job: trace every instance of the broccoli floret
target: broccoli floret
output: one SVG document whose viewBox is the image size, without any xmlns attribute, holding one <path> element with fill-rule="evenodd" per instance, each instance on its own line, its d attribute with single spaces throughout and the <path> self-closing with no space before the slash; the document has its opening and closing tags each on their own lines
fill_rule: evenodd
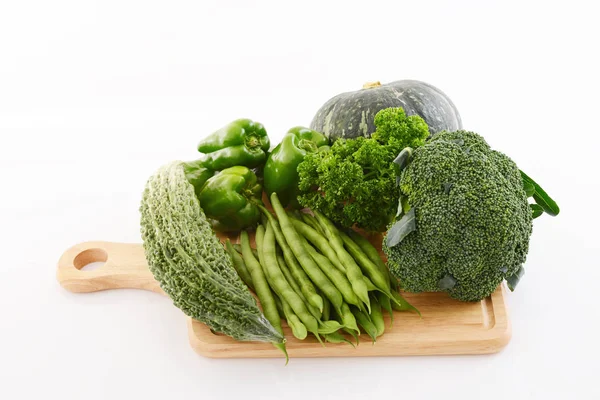
<svg viewBox="0 0 600 400">
<path fill-rule="evenodd" d="M 400 280 L 401 287 L 410 292 L 435 291 L 447 291 L 451 297 L 465 301 L 478 301 L 491 294 L 504 279 L 513 280 L 522 275 L 532 229 L 532 211 L 528 203 L 520 172 L 516 164 L 507 156 L 491 149 L 484 139 L 476 133 L 464 131 L 438 133 L 423 146 L 414 150 L 411 161 L 401 173 L 399 184 L 402 195 L 406 196 L 408 204 L 414 211 L 416 228 L 395 246 L 389 247 L 384 239 L 384 250 L 388 257 L 388 267 Z"/>
<path fill-rule="evenodd" d="M 393 161 L 399 151 L 408 146 L 416 147 L 422 145 L 429 134 L 428 126 L 420 116 L 407 116 L 402 108 L 388 108 L 378 112 L 375 117 L 376 130 L 371 138 L 339 139 L 333 144 L 330 151 L 308 154 L 298 166 L 299 182 L 299 194 L 298 199 L 301 205 L 321 212 L 330 219 L 346 227 L 358 226 L 368 231 L 383 231 L 395 215 L 399 194 L 395 187 L 396 178 Z"/>
</svg>

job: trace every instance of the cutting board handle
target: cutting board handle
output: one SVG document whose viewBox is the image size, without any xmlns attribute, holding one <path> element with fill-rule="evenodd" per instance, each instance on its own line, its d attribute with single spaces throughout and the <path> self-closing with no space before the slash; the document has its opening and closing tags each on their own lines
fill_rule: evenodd
<svg viewBox="0 0 600 400">
<path fill-rule="evenodd" d="M 57 279 L 64 288 L 72 292 L 92 292 L 111 289 L 128 288 L 140 289 L 163 293 L 148 267 L 145 257 L 142 244 L 105 242 L 101 241 L 79 243 L 65 251 L 58 261 Z M 102 266 L 94 270 L 81 270 L 87 265 L 94 262 L 105 262 Z"/>
</svg>

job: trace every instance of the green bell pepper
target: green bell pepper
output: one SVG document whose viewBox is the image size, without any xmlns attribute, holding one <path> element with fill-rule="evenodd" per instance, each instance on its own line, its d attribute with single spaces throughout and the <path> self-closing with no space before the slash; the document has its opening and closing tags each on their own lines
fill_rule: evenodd
<svg viewBox="0 0 600 400">
<path fill-rule="evenodd" d="M 260 220 L 261 214 L 259 207 L 262 203 L 262 188 L 254 172 L 245 166 L 235 166 L 223 170 L 207 180 L 203 186 L 198 196 L 201 207 L 212 223 L 215 230 L 226 232 L 242 230 L 256 224 Z"/>
<path fill-rule="evenodd" d="M 270 147 L 270 141 L 266 131 L 262 124 L 246 119 L 238 119 L 228 124 L 200 141 L 197 147 L 199 152 L 205 154 L 198 160 L 207 168 L 216 171 L 239 165 L 251 168 L 257 167 L 263 164 L 267 157 L 267 153 Z"/>
<path fill-rule="evenodd" d="M 293 208 L 299 208 L 300 206 L 297 200 L 298 183 L 299 179 L 297 168 L 307 154 L 321 151 L 325 151 L 329 149 L 329 139 L 320 133 L 303 127 L 294 127 L 288 131 L 282 140 L 268 156 L 264 169 L 264 185 L 266 193 L 270 197 L 272 193 L 276 192 L 281 202 L 284 207 L 289 206 Z"/>
<path fill-rule="evenodd" d="M 214 171 L 203 166 L 202 161 L 193 161 L 191 162 L 186 162 L 182 163 L 184 171 L 186 178 L 194 188 L 197 197 L 198 197 L 207 180 L 215 175 Z"/>
</svg>

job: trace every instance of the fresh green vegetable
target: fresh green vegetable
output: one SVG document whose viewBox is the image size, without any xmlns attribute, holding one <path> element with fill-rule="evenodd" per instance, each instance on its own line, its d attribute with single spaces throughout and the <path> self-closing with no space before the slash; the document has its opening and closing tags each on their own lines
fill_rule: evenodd
<svg viewBox="0 0 600 400">
<path fill-rule="evenodd" d="M 297 232 L 309 241 L 325 255 L 329 262 L 333 264 L 338 269 L 345 273 L 346 269 L 339 259 L 335 251 L 324 236 L 308 225 L 298 220 L 291 220 Z"/>
<path fill-rule="evenodd" d="M 248 233 L 242 230 L 241 234 L 242 252 L 242 256 L 247 267 L 251 275 L 255 288 L 255 292 L 259 300 L 266 317 L 279 333 L 283 336 L 283 334 L 280 317 L 274 298 L 260 263 L 254 257 L 251 250 Z M 285 338 L 283 343 L 274 342 L 274 345 L 284 353 L 286 357 L 286 364 L 289 359 L 285 345 Z"/>
<path fill-rule="evenodd" d="M 336 227 L 326 218 L 318 212 L 314 213 L 322 229 L 326 234 L 329 239 L 331 245 L 336 252 L 338 258 L 345 268 L 346 275 L 352 286 L 353 290 L 359 298 L 367 307 L 370 313 L 370 303 L 368 293 L 368 289 L 365 282 L 364 277 L 360 268 L 352 257 L 344 248 L 343 242 Z"/>
<path fill-rule="evenodd" d="M 410 292 L 433 291 L 447 291 L 451 297 L 465 301 L 477 301 L 491 294 L 504 279 L 509 280 L 521 271 L 527 255 L 532 227 L 532 213 L 519 169 L 513 161 L 502 153 L 492 150 L 482 137 L 472 131 L 441 132 L 431 138 L 426 145 L 414 150 L 410 161 L 401 172 L 399 185 L 402 195 L 406 196 L 409 212 L 402 211 L 396 224 L 402 224 L 405 216 L 414 213 L 415 227 L 398 242 L 390 234 L 396 225 L 392 226 L 384 242 L 384 250 L 388 258 L 388 267 L 398 277 L 403 288 Z"/>
<path fill-rule="evenodd" d="M 383 310 L 387 311 L 390 317 L 390 325 L 393 325 L 394 317 L 391 299 L 385 294 L 381 292 L 376 292 L 377 300 Z"/>
<path fill-rule="evenodd" d="M 281 230 L 280 224 L 267 209 L 261 206 L 260 208 L 265 216 L 267 216 L 269 222 L 273 228 L 277 242 L 281 248 L 283 253 L 284 259 L 292 274 L 292 275 L 300 287 L 301 291 L 308 303 L 312 305 L 322 312 L 323 308 L 323 300 L 320 295 L 317 294 L 316 289 L 296 259 Z"/>
<path fill-rule="evenodd" d="M 344 327 L 340 323 L 334 320 L 328 320 L 324 321 L 321 321 L 319 327 L 319 333 L 324 335 L 334 333 L 342 329 Z"/>
<path fill-rule="evenodd" d="M 302 206 L 319 211 L 335 222 L 345 227 L 351 227 L 355 225 L 368 231 L 384 231 L 396 213 L 399 195 L 395 185 L 396 178 L 393 160 L 405 146 L 421 146 L 429 134 L 428 128 L 423 119 L 417 116 L 406 116 L 402 107 L 380 110 L 374 118 L 377 129 L 369 139 L 362 137 L 354 139 L 338 140 L 331 146 L 331 151 L 307 154 L 302 162 L 298 165 L 299 185 L 299 201 Z"/>
<path fill-rule="evenodd" d="M 374 117 L 378 111 L 391 107 L 403 107 L 408 115 L 418 115 L 423 118 L 428 125 L 432 134 L 443 130 L 454 131 L 462 128 L 461 118 L 457 109 L 449 97 L 439 89 L 427 83 L 414 80 L 401 80 L 382 85 L 378 82 L 372 82 L 365 84 L 361 90 L 340 94 L 332 98 L 320 108 L 309 127 L 323 133 L 333 141 L 340 138 L 353 138 L 362 136 L 369 137 L 374 130 Z"/>
<path fill-rule="evenodd" d="M 233 244 L 233 248 L 239 253 L 241 254 L 242 250 L 241 249 L 241 245 L 237 243 L 235 244 Z M 258 259 L 258 252 L 256 248 L 252 248 L 253 255 Z"/>
<path fill-rule="evenodd" d="M 282 254 L 278 251 L 276 254 L 277 263 L 284 276 L 292 288 L 299 296 L 303 298 L 303 301 L 309 305 L 303 297 L 303 295 L 298 284 L 292 275 Z"/>
<path fill-rule="evenodd" d="M 146 183 L 140 208 L 141 216 L 141 233 L 146 257 L 150 270 L 164 291 L 185 314 L 204 323 L 214 331 L 221 332 L 238 340 L 283 343 L 284 338 L 262 314 L 250 292 L 235 270 L 231 259 L 214 233 L 195 195 L 194 188 L 186 178 L 181 162 L 174 162 L 160 168 Z"/>
<path fill-rule="evenodd" d="M 535 219 L 539 214 L 539 209 L 554 217 L 559 214 L 560 210 L 559 206 L 557 204 L 535 181 L 522 171 L 520 171 L 526 192 L 528 197 L 533 197 L 536 203 L 535 205 L 532 205 L 532 210 Z"/>
<path fill-rule="evenodd" d="M 223 170 L 206 181 L 198 196 L 202 208 L 207 216 L 212 222 L 214 229 L 220 231 L 238 231 L 254 225 L 260 220 L 261 212 L 257 205 L 262 205 L 262 187 L 257 181 L 257 177 L 249 168 L 242 166 L 235 166 Z"/>
<path fill-rule="evenodd" d="M 359 332 L 346 328 L 341 329 L 346 333 L 350 335 L 356 341 L 356 345 L 360 344 L 359 343 Z M 355 347 L 354 343 L 350 342 L 353 346 L 354 347 Z M 358 327 L 357 328 L 358 330 Z"/>
<path fill-rule="evenodd" d="M 249 168 L 254 168 L 262 165 L 266 160 L 268 151 L 270 147 L 270 141 L 266 131 L 262 124 L 246 119 L 238 119 L 228 124 L 200 141 L 198 145 L 198 151 L 204 154 L 197 162 L 209 169 L 216 171 L 235 166 L 245 166 Z"/>
<path fill-rule="evenodd" d="M 382 312 L 382 308 L 378 301 L 375 295 L 371 294 L 371 312 L 370 317 L 371 321 L 376 329 L 376 336 L 379 337 L 384 333 L 385 329 L 385 324 Z"/>
<path fill-rule="evenodd" d="M 258 259 L 260 263 L 261 267 L 265 265 L 264 254 L 264 241 L 265 229 L 263 225 L 258 225 L 255 232 L 255 242 L 258 255 Z"/>
<path fill-rule="evenodd" d="M 325 320 L 329 320 L 331 315 L 331 303 L 327 300 L 326 296 L 324 299 L 324 305 L 322 315 L 322 319 Z"/>
<path fill-rule="evenodd" d="M 269 197 L 273 192 L 277 193 L 282 204 L 285 208 L 289 205 L 294 208 L 298 208 L 299 204 L 297 200 L 298 182 L 298 177 L 297 166 L 304 158 L 309 153 L 314 153 L 328 149 L 329 141 L 323 134 L 303 127 L 296 127 L 289 130 L 282 140 L 269 155 L 266 162 L 264 170 L 264 188 Z"/>
<path fill-rule="evenodd" d="M 347 343 L 351 345 L 352 347 L 356 346 L 350 341 L 344 337 L 341 333 L 337 332 L 333 332 L 333 333 L 323 335 L 325 338 L 327 342 L 334 343 Z"/>
<path fill-rule="evenodd" d="M 283 309 L 284 314 L 287 322 L 291 329 L 294 336 L 295 337 L 300 340 L 304 340 L 307 336 L 308 332 L 305 326 L 293 311 L 289 305 L 286 301 L 282 301 Z"/>
<path fill-rule="evenodd" d="M 283 308 L 283 304 L 281 300 L 275 293 L 271 292 L 274 300 L 277 311 L 281 319 L 285 317 L 285 313 Z M 263 272 L 264 274 L 264 269 Z"/>
<path fill-rule="evenodd" d="M 294 255 L 303 269 L 313 282 L 331 302 L 334 308 L 339 309 L 343 300 L 341 293 L 337 289 L 334 285 L 321 270 L 303 246 L 302 238 L 294 228 L 278 198 L 277 193 L 274 193 L 270 196 L 271 204 L 279 220 L 282 232 Z"/>
<path fill-rule="evenodd" d="M 268 224 L 265 232 L 263 253 L 264 257 L 264 265 L 268 282 L 271 287 L 283 301 L 287 302 L 295 313 L 305 326 L 307 330 L 315 335 L 318 340 L 320 340 L 318 332 L 318 321 L 310 313 L 301 297 L 297 295 L 290 285 L 281 271 L 277 262 L 276 247 L 276 242 L 273 228 L 271 224 Z"/>
<path fill-rule="evenodd" d="M 229 254 L 232 258 L 234 268 L 242 280 L 250 289 L 254 291 L 254 287 L 251 275 L 246 266 L 241 255 L 235 250 L 229 239 L 226 239 L 226 249 Z"/>
<path fill-rule="evenodd" d="M 385 293 L 389 294 L 390 290 L 390 284 L 388 275 L 380 270 L 375 263 L 372 262 L 354 241 L 345 233 L 341 231 L 338 231 L 339 237 L 342 239 L 344 246 L 359 266 L 365 275 L 368 276 L 372 283 L 380 290 Z"/>
<path fill-rule="evenodd" d="M 369 258 L 373 262 L 377 265 L 382 274 L 389 275 L 390 285 L 393 290 L 398 290 L 398 284 L 397 280 L 390 272 L 380 255 L 379 252 L 368 239 L 363 236 L 355 231 L 349 229 L 348 234 L 351 238 Z"/>
<path fill-rule="evenodd" d="M 356 308 L 352 308 L 352 312 L 358 323 L 369 336 L 371 337 L 373 344 L 376 342 L 377 334 L 378 332 L 376 327 L 371 320 L 368 314 L 363 311 Z"/>
<path fill-rule="evenodd" d="M 194 188 L 197 197 L 199 195 L 207 180 L 215 175 L 215 171 L 209 169 L 202 165 L 200 161 L 196 160 L 196 161 L 182 163 L 186 179 Z"/>
<path fill-rule="evenodd" d="M 301 289 L 288 267 L 283 256 L 280 252 L 277 252 L 277 261 L 281 271 L 289 284 L 296 293 L 304 302 L 308 310 L 317 320 L 321 319 L 321 312 L 314 306 L 307 301 Z M 325 301 L 323 300 L 323 301 L 325 305 Z"/>
<path fill-rule="evenodd" d="M 316 220 L 313 216 L 305 213 L 302 213 L 302 218 L 303 222 L 311 227 L 323 236 L 324 233 Z"/>
<path fill-rule="evenodd" d="M 401 296 L 399 292 L 395 291 L 392 291 L 392 297 L 395 301 L 391 302 L 392 309 L 396 310 L 397 311 L 413 311 L 419 315 L 420 317 L 421 315 L 420 311 L 417 308 L 413 306 Z"/>
<path fill-rule="evenodd" d="M 341 271 L 334 267 L 330 260 L 323 255 L 318 253 L 306 240 L 305 238 L 302 238 L 303 244 L 305 248 L 313 259 L 316 264 L 320 267 L 323 272 L 330 280 L 340 292 L 345 302 L 361 308 L 362 304 L 360 300 L 354 292 L 350 283 L 346 276 Z"/>
<path fill-rule="evenodd" d="M 360 335 L 360 331 L 357 325 L 357 321 L 353 313 L 348 304 L 344 302 L 341 307 L 339 314 L 339 317 L 343 326 L 348 330 L 355 333 L 357 336 L 355 337 L 358 344 L 358 335 Z"/>
</svg>

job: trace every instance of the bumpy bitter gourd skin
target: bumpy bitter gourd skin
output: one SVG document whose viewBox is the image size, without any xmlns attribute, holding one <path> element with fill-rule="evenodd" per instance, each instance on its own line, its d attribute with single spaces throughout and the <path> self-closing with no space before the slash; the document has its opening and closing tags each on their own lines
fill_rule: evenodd
<svg viewBox="0 0 600 400">
<path fill-rule="evenodd" d="M 477 301 L 491 294 L 503 280 L 518 273 L 526 259 L 532 227 L 532 214 L 517 165 L 507 156 L 491 149 L 482 137 L 471 131 L 439 132 L 423 146 L 414 150 L 412 160 L 402 172 L 399 183 L 401 192 L 408 197 L 408 205 L 415 210 L 416 230 L 410 233 L 396 246 L 389 248 L 384 241 L 384 250 L 388 258 L 388 265 L 393 274 L 400 279 L 401 288 L 411 292 L 432 291 L 447 291 L 451 297 L 465 301 Z"/>
<path fill-rule="evenodd" d="M 141 215 L 141 230 L 146 257 L 151 271 L 162 288 L 185 314 L 204 323 L 214 330 L 230 336 L 237 340 L 249 341 L 282 342 L 283 338 L 266 319 L 259 309 L 255 300 L 234 269 L 231 259 L 214 233 L 200 206 L 193 187 L 187 180 L 180 162 L 174 162 L 160 168 L 147 182 L 140 209 Z"/>
</svg>

